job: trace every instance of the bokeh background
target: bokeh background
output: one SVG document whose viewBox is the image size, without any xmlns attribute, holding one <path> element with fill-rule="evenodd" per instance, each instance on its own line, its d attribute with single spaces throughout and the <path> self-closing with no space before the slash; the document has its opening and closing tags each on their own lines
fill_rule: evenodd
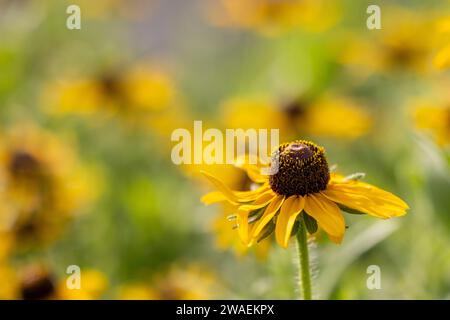
<svg viewBox="0 0 450 320">
<path fill-rule="evenodd" d="M 436 57 L 450 42 L 450 1 L 201 0 L 69 0 L 0 0 L 0 299 L 297 299 L 295 252 L 278 247 L 270 237 L 251 249 L 244 248 L 227 217 L 230 207 L 204 207 L 198 199 L 212 187 L 198 175 L 199 168 L 220 176 L 231 188 L 244 190 L 250 186 L 243 173 L 229 166 L 175 166 L 171 161 L 171 132 L 176 128 L 192 128 L 194 120 L 202 120 L 205 128 L 279 128 L 282 140 L 310 139 L 327 148 L 328 159 L 343 173 L 366 172 L 365 180 L 401 196 L 411 207 L 406 217 L 382 222 L 366 216 L 346 216 L 348 229 L 342 245 L 334 245 L 319 233 L 314 250 L 315 296 L 324 299 L 450 299 L 450 185 L 449 156 L 450 130 L 450 73 Z M 82 290 L 68 290 L 65 284 L 69 265 L 79 265 L 82 273 Z M 368 30 L 366 8 L 373 3 L 381 7 L 382 30 Z M 67 7 L 73 3 L 81 7 L 81 30 L 66 29 Z M 370 291 L 366 286 L 368 265 L 381 267 L 382 289 Z"/>
</svg>

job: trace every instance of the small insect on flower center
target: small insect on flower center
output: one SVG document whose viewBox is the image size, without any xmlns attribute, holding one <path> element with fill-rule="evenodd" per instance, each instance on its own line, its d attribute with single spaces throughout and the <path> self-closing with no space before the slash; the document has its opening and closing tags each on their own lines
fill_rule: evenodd
<svg viewBox="0 0 450 320">
<path fill-rule="evenodd" d="M 293 142 L 280 145 L 272 157 L 272 164 L 278 163 L 278 171 L 269 177 L 271 189 L 278 194 L 288 196 L 295 195 L 299 195 L 303 196 L 311 193 L 315 193 L 326 189 L 330 177 L 328 164 L 324 154 L 324 149 L 311 142 L 302 140 L 298 140 Z"/>
</svg>

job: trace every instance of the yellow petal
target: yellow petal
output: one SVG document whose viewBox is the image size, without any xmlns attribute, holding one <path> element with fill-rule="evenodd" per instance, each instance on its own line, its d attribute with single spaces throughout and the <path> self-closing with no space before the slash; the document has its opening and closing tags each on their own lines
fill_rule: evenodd
<svg viewBox="0 0 450 320">
<path fill-rule="evenodd" d="M 239 209 L 242 210 L 250 212 L 251 211 L 264 207 L 270 203 L 276 196 L 273 192 L 273 191 L 270 190 L 266 192 L 261 194 L 252 204 L 245 204 L 240 206 Z"/>
<path fill-rule="evenodd" d="M 249 165 L 245 167 L 247 174 L 250 179 L 256 183 L 263 183 L 267 181 L 268 181 L 268 176 L 260 173 L 260 169 L 258 167 Z"/>
<path fill-rule="evenodd" d="M 328 234 L 336 238 L 342 237 L 345 231 L 345 222 L 343 216 L 340 211 L 339 207 L 333 202 L 328 199 L 320 193 L 307 195 L 305 203 L 305 211 L 317 221 L 319 226 Z"/>
<path fill-rule="evenodd" d="M 329 184 L 326 190 L 321 193 L 332 201 L 339 203 L 347 207 L 376 217 L 385 219 L 406 214 L 408 206 L 405 202 L 391 193 L 365 183 L 356 181 L 350 181 L 347 183 L 343 183 Z"/>
<path fill-rule="evenodd" d="M 239 201 L 238 197 L 222 182 L 218 179 L 208 173 L 204 171 L 200 171 L 215 187 L 219 190 L 230 203 L 235 204 Z"/>
<path fill-rule="evenodd" d="M 328 235 L 329 239 L 333 242 L 337 244 L 340 244 L 342 242 L 343 236 L 344 235 L 340 236 L 333 236 L 329 234 Z"/>
<path fill-rule="evenodd" d="M 249 245 L 249 238 L 248 236 L 249 234 L 248 229 L 249 231 L 248 220 L 248 216 L 249 212 L 244 210 L 238 210 L 237 215 L 238 233 L 240 238 L 245 245 Z"/>
<path fill-rule="evenodd" d="M 280 246 L 287 248 L 290 237 L 292 230 L 294 224 L 297 216 L 303 210 L 305 201 L 304 197 L 292 196 L 285 200 L 281 208 L 280 213 L 277 219 L 275 233 L 276 239 Z"/>
<path fill-rule="evenodd" d="M 215 203 L 225 201 L 227 200 L 223 193 L 219 191 L 214 191 L 205 195 L 201 198 L 201 202 L 205 204 L 205 205 L 209 205 Z"/>
<path fill-rule="evenodd" d="M 244 191 L 234 191 L 234 193 L 240 200 L 240 202 L 246 202 L 253 201 L 257 198 L 263 193 L 269 190 L 270 188 L 269 184 L 265 184 L 261 186 L 254 190 Z"/>
<path fill-rule="evenodd" d="M 277 195 L 269 204 L 261 218 L 256 222 L 253 228 L 251 233 L 253 239 L 257 237 L 262 230 L 267 224 L 275 215 L 280 208 L 283 203 L 285 197 L 281 195 Z"/>
</svg>

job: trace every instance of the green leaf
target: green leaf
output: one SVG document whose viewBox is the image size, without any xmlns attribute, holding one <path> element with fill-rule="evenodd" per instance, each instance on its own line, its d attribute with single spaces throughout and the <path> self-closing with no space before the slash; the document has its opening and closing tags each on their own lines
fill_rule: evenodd
<svg viewBox="0 0 450 320">
<path fill-rule="evenodd" d="M 307 230 L 310 234 L 312 234 L 316 233 L 318 229 L 318 225 L 316 220 L 315 219 L 304 212 L 303 213 L 304 219 Z"/>
<path fill-rule="evenodd" d="M 339 208 L 343 211 L 350 214 L 364 215 L 366 213 L 362 212 L 361 212 L 355 209 L 349 208 L 345 206 L 341 205 L 339 205 Z"/>
<path fill-rule="evenodd" d="M 258 209 L 253 211 L 249 213 L 248 222 L 250 224 L 255 222 L 260 219 L 264 212 L 265 211 L 265 207 Z"/>
<path fill-rule="evenodd" d="M 271 222 L 266 225 L 262 231 L 262 232 L 257 241 L 257 243 L 258 243 L 266 238 L 272 234 L 275 229 L 275 222 L 274 224 L 272 220 Z"/>
<path fill-rule="evenodd" d="M 296 220 L 293 226 L 290 237 L 295 236 L 297 234 L 299 227 L 299 222 Z"/>
</svg>

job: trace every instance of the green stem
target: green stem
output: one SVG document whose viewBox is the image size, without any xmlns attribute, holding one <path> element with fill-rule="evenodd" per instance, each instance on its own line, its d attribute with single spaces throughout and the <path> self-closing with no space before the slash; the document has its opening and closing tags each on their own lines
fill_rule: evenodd
<svg viewBox="0 0 450 320">
<path fill-rule="evenodd" d="M 301 297 L 305 300 L 311 300 L 312 298 L 311 280 L 310 269 L 309 255 L 307 239 L 307 232 L 305 223 L 303 215 L 301 215 L 299 228 L 297 235 L 297 240 L 299 260 L 299 288 L 301 293 Z"/>
</svg>

